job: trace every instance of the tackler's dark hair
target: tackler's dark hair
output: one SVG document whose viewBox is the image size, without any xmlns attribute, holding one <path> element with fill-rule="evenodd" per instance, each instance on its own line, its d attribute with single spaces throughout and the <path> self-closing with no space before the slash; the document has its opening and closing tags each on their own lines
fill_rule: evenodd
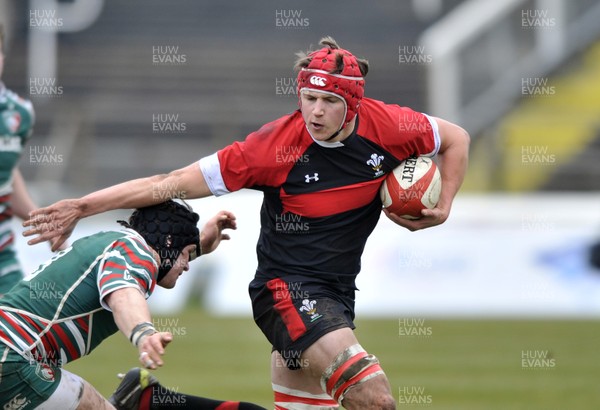
<svg viewBox="0 0 600 410">
<path fill-rule="evenodd" d="M 193 212 L 191 207 L 169 200 L 159 204 L 137 209 L 131 215 L 128 222 L 117 221 L 122 225 L 138 232 L 145 240 L 159 255 L 161 259 L 161 265 L 159 269 L 157 283 L 168 273 L 184 248 L 191 244 L 196 245 L 196 255 L 199 256 L 201 252 L 199 230 L 197 226 L 199 215 Z"/>
</svg>

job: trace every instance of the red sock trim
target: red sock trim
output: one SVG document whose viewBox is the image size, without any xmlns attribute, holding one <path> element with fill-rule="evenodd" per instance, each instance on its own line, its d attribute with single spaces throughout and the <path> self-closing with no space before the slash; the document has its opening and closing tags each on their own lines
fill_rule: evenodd
<svg viewBox="0 0 600 410">
<path fill-rule="evenodd" d="M 322 399 L 303 397 L 291 395 L 279 392 L 274 392 L 275 402 L 298 403 L 308 404 L 316 406 L 337 406 L 337 401 L 330 399 Z"/>
<path fill-rule="evenodd" d="M 227 402 L 224 402 L 215 408 L 215 410 L 238 410 L 239 406 L 239 402 L 225 401 Z"/>
<path fill-rule="evenodd" d="M 154 387 L 150 386 L 143 391 L 140 397 L 139 408 L 139 410 L 149 410 L 150 408 L 151 401 L 152 397 L 153 388 Z"/>
</svg>

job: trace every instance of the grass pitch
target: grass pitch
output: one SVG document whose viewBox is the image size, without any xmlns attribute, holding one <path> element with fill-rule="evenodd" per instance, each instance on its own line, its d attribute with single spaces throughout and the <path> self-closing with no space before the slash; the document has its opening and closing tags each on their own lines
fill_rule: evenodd
<svg viewBox="0 0 600 410">
<path fill-rule="evenodd" d="M 551 409 L 580 410 L 600 408 L 600 355 L 598 351 L 600 321 L 441 320 L 398 318 L 357 320 L 357 336 L 366 350 L 378 356 L 389 379 L 399 409 L 472 410 L 546 410 Z M 273 408 L 269 374 L 270 347 L 250 318 L 223 318 L 213 317 L 198 309 L 190 308 L 175 317 L 155 317 L 155 326 L 170 330 L 175 337 L 166 354 L 164 367 L 154 372 L 164 386 L 172 390 L 219 399 L 250 401 L 268 408 Z M 138 365 L 136 351 L 120 333 L 107 340 L 89 356 L 67 365 L 67 369 L 82 376 L 108 397 L 119 383 L 116 374 Z"/>
</svg>

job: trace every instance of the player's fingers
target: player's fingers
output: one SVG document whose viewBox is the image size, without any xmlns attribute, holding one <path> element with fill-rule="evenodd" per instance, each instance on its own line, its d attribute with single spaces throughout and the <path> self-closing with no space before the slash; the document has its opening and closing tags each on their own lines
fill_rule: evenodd
<svg viewBox="0 0 600 410">
<path fill-rule="evenodd" d="M 145 368 L 151 369 L 155 369 L 157 367 L 156 366 L 154 362 L 151 358 L 149 353 L 145 351 L 142 351 L 139 356 L 138 358 L 139 360 Z"/>
<path fill-rule="evenodd" d="M 22 235 L 26 237 L 37 235 L 41 238 L 39 239 L 36 238 L 37 241 L 41 240 L 45 240 L 49 239 L 48 234 L 52 233 L 55 225 L 50 223 L 51 219 L 49 216 L 44 216 L 43 218 L 29 219 L 21 224 L 23 227 L 30 228 L 23 231 Z"/>
<path fill-rule="evenodd" d="M 55 240 L 51 247 L 52 252 L 56 252 L 57 250 L 61 250 L 61 247 L 65 242 L 68 238 L 69 235 L 67 235 L 63 234 Z"/>
<path fill-rule="evenodd" d="M 442 219 L 443 215 L 444 214 L 442 210 L 435 208 L 433 209 L 425 209 L 421 211 L 423 217 L 428 218 L 432 218 L 437 220 Z"/>
<path fill-rule="evenodd" d="M 403 226 L 407 229 L 412 232 L 414 232 L 423 228 L 419 226 L 420 225 L 413 223 L 409 223 L 411 224 L 404 224 Z"/>
<path fill-rule="evenodd" d="M 27 235 L 23 234 L 25 236 L 37 235 L 39 235 L 27 241 L 28 245 L 33 245 L 44 242 L 50 239 L 52 237 L 46 232 L 40 232 L 37 230 L 35 230 Z"/>
<path fill-rule="evenodd" d="M 237 227 L 237 224 L 235 220 L 227 219 L 220 221 L 219 225 L 220 229 L 234 229 L 234 231 Z"/>
<path fill-rule="evenodd" d="M 151 344 L 153 349 L 160 355 L 164 355 L 164 348 L 172 339 L 172 334 L 169 332 L 160 332 L 153 335 L 150 340 L 150 344 Z"/>
<path fill-rule="evenodd" d="M 30 219 L 28 220 L 32 220 L 41 215 L 47 215 L 45 214 L 49 213 L 48 208 L 38 208 L 34 210 L 33 210 L 28 213 Z"/>
<path fill-rule="evenodd" d="M 153 339 L 158 339 L 156 334 L 148 336 L 143 336 L 141 342 L 140 340 L 138 345 L 140 354 L 139 357 L 139 361 L 143 364 L 145 368 L 152 369 L 156 369 L 156 366 L 161 366 L 162 364 L 161 356 L 156 350 L 156 346 L 152 343 Z M 162 346 L 160 346 L 160 347 L 162 351 Z M 157 344 L 161 345 L 160 343 Z"/>
<path fill-rule="evenodd" d="M 142 350 L 140 357 L 140 361 L 148 368 L 154 369 L 158 366 L 162 366 L 163 362 L 161 358 L 161 354 L 160 354 L 155 350 L 154 346 L 148 345 Z M 145 355 L 143 359 L 141 355 Z"/>
<path fill-rule="evenodd" d="M 221 211 L 221 215 L 220 222 L 221 222 L 223 227 L 234 229 L 236 229 L 236 218 L 234 214 L 229 211 Z"/>
<path fill-rule="evenodd" d="M 230 240 L 230 236 L 227 234 L 222 234 L 221 236 L 221 240 Z"/>
<path fill-rule="evenodd" d="M 59 251 L 65 250 L 65 249 L 69 248 L 69 245 L 66 237 L 62 243 L 57 242 L 59 241 L 57 240 L 63 240 L 62 237 L 55 241 L 55 245 L 52 247 L 54 252 Z"/>
<path fill-rule="evenodd" d="M 421 211 L 421 214 L 424 216 L 433 216 L 435 215 L 435 211 L 432 209 L 426 208 Z"/>
<path fill-rule="evenodd" d="M 43 220 L 38 218 L 39 219 L 29 219 L 23 222 L 22 225 L 24 227 L 29 228 L 24 232 L 24 236 L 28 236 L 43 233 L 43 229 L 44 225 Z M 50 220 L 47 218 L 43 219 L 46 220 Z"/>
<path fill-rule="evenodd" d="M 222 210 L 221 212 L 226 218 L 234 220 L 236 219 L 235 215 L 231 212 L 226 210 Z"/>
<path fill-rule="evenodd" d="M 160 338 L 162 346 L 165 347 L 173 340 L 172 334 L 165 332 L 167 333 L 161 333 L 161 338 Z"/>
<path fill-rule="evenodd" d="M 420 221 L 418 220 L 410 220 L 403 218 L 401 218 L 397 216 L 392 214 L 393 219 L 392 220 L 399 225 L 407 229 L 412 232 L 422 229 L 420 225 Z"/>
<path fill-rule="evenodd" d="M 22 234 L 24 237 L 28 237 L 34 235 L 38 234 L 37 233 L 38 228 L 34 226 L 32 226 L 32 227 L 28 229 L 23 231 Z M 23 224 L 24 227 L 27 227 L 31 225 L 25 225 L 25 224 L 30 221 L 25 221 Z"/>
<path fill-rule="evenodd" d="M 394 214 L 389 212 L 387 209 L 383 209 L 383 211 L 387 217 L 395 223 L 401 226 L 411 230 L 414 230 L 414 220 L 410 220 L 403 218 L 400 217 Z"/>
<path fill-rule="evenodd" d="M 441 224 L 447 219 L 448 215 L 446 211 L 436 208 L 432 208 L 434 209 L 429 209 L 423 212 L 424 218 L 428 224 L 428 226 L 433 226 Z"/>
</svg>

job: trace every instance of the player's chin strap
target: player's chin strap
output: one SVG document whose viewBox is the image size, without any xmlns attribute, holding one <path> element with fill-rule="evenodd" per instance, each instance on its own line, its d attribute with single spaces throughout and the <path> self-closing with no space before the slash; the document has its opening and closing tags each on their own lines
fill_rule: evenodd
<svg viewBox="0 0 600 410">
<path fill-rule="evenodd" d="M 326 139 L 326 141 L 330 141 L 339 135 L 342 130 L 342 128 L 341 128 L 331 136 L 330 137 Z"/>
<path fill-rule="evenodd" d="M 368 354 L 358 343 L 349 347 L 339 354 L 328 368 L 323 373 L 320 381 L 322 389 L 326 392 L 336 401 L 341 404 L 345 396 L 350 389 L 368 380 L 384 373 L 380 366 L 377 358 L 373 355 Z"/>
<path fill-rule="evenodd" d="M 329 141 L 333 139 L 339 135 L 340 133 L 351 121 L 347 123 L 343 123 L 339 130 L 333 134 L 333 135 L 326 139 L 326 141 Z M 358 117 L 359 116 L 355 115 L 356 121 L 354 126 L 355 130 L 358 124 Z"/>
</svg>

